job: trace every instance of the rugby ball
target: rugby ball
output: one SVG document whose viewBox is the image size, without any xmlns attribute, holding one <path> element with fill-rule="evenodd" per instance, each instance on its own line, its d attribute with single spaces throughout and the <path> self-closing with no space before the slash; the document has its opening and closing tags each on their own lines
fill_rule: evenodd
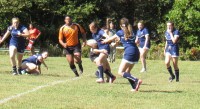
<svg viewBox="0 0 200 109">
<path fill-rule="evenodd" d="M 97 45 L 97 41 L 93 39 L 89 39 L 88 41 L 87 39 L 87 45 L 93 48 L 95 48 Z"/>
</svg>

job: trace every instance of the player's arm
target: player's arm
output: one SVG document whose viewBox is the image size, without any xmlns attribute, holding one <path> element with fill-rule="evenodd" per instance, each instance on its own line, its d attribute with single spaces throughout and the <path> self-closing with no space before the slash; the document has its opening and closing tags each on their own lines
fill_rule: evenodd
<svg viewBox="0 0 200 109">
<path fill-rule="evenodd" d="M 145 39 L 145 42 L 143 50 L 146 46 L 147 48 L 147 43 L 148 43 L 150 39 L 149 34 L 146 34 L 145 37 L 146 41 Z"/>
<path fill-rule="evenodd" d="M 82 26 L 78 25 L 79 28 L 81 33 L 83 42 L 82 46 L 83 48 L 86 44 L 87 39 L 86 38 L 86 33 Z"/>
<path fill-rule="evenodd" d="M 98 53 L 96 54 L 101 53 L 108 54 L 107 50 L 103 49 L 99 50 L 100 49 L 93 49 L 92 52 L 94 53 Z"/>
<path fill-rule="evenodd" d="M 135 43 L 138 44 L 139 44 L 138 36 L 136 36 Z"/>
<path fill-rule="evenodd" d="M 38 59 L 45 67 L 48 71 L 48 67 L 44 61 L 44 60 L 41 55 L 40 57 L 39 55 Z"/>
<path fill-rule="evenodd" d="M 118 41 L 119 39 L 119 38 L 115 33 L 115 35 L 102 41 L 102 43 L 109 43 L 117 39 Z"/>
<path fill-rule="evenodd" d="M 27 37 L 29 37 L 30 34 L 27 28 L 23 30 L 23 33 L 18 33 L 18 36 Z"/>
<path fill-rule="evenodd" d="M 165 56 L 165 51 L 167 48 L 167 40 L 165 43 L 164 54 Z"/>
<path fill-rule="evenodd" d="M 36 39 L 41 35 L 41 31 L 37 30 L 38 32 L 37 37 L 36 35 Z"/>
<path fill-rule="evenodd" d="M 166 30 L 168 31 L 167 32 L 170 34 L 172 42 L 175 43 L 177 43 L 179 36 L 178 30 L 177 32 L 176 30 L 174 34 L 173 35 L 173 30 L 174 29 L 170 28 Z"/>
<path fill-rule="evenodd" d="M 64 39 L 63 36 L 64 38 L 63 33 L 63 28 L 65 27 L 61 27 L 59 31 L 59 42 L 65 49 L 67 46 L 67 44 L 62 40 Z"/>
<path fill-rule="evenodd" d="M 177 35 L 173 35 L 172 31 L 170 34 L 170 35 L 173 43 L 177 43 L 179 36 Z"/>
<path fill-rule="evenodd" d="M 41 66 L 39 65 L 37 65 L 37 72 L 38 70 L 40 75 L 41 73 Z"/>
<path fill-rule="evenodd" d="M 48 67 L 44 61 L 42 63 L 45 67 L 48 71 Z"/>
<path fill-rule="evenodd" d="M 0 40 L 0 44 L 5 41 L 10 34 L 10 31 L 8 29 L 7 31 L 4 35 L 2 39 Z"/>
</svg>

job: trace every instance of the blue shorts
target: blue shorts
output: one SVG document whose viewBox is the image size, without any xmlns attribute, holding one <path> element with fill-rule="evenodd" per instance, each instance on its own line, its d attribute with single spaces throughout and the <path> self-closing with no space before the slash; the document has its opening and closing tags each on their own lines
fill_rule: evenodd
<svg viewBox="0 0 200 109">
<path fill-rule="evenodd" d="M 123 59 L 129 61 L 127 62 L 131 62 L 135 63 L 139 61 L 139 51 L 137 47 L 128 47 L 127 49 L 126 47 L 124 54 Z"/>
<path fill-rule="evenodd" d="M 25 49 L 25 45 L 23 44 L 10 43 L 9 46 L 9 47 L 12 46 L 16 47 L 18 53 L 24 53 Z"/>
<path fill-rule="evenodd" d="M 143 48 L 145 43 L 145 41 L 140 41 L 139 46 L 141 48 Z M 146 48 L 149 49 L 150 49 L 150 42 L 148 42 Z"/>
<path fill-rule="evenodd" d="M 178 57 L 179 55 L 179 47 L 176 45 L 167 45 L 167 47 L 165 51 L 165 53 L 171 55 L 173 57 Z"/>
</svg>

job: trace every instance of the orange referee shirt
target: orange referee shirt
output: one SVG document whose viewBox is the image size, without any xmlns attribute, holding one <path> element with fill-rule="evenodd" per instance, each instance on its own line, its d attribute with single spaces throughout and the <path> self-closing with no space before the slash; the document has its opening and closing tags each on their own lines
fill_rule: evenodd
<svg viewBox="0 0 200 109">
<path fill-rule="evenodd" d="M 73 25 L 69 26 L 64 25 L 60 28 L 59 33 L 59 40 L 65 40 L 65 41 L 68 47 L 69 46 L 75 46 L 79 43 L 78 38 L 78 32 L 79 30 L 80 28 L 80 31 L 82 34 L 86 32 L 85 31 L 80 25 L 76 24 L 71 24 Z M 79 28 L 78 30 L 78 25 L 79 27 Z"/>
</svg>

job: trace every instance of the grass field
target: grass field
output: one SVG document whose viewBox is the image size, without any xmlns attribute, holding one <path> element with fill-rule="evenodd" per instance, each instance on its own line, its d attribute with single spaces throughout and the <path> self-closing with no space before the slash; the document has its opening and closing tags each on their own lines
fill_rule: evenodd
<svg viewBox="0 0 200 109">
<path fill-rule="evenodd" d="M 116 81 L 112 84 L 104 83 L 106 84 L 101 84 L 95 83 L 96 77 L 95 79 L 94 73 L 97 67 L 92 63 L 87 58 L 83 59 L 84 73 L 80 78 L 74 78 L 74 75 L 70 69 L 64 57 L 49 57 L 46 61 L 47 65 L 49 66 L 49 70 L 44 69 L 44 66 L 42 66 L 42 75 L 36 76 L 32 75 L 28 75 L 14 76 L 10 74 L 11 68 L 10 62 L 8 56 L 4 55 L 0 55 L 0 109 L 200 109 L 200 63 L 199 61 L 179 61 L 180 75 L 180 82 L 178 83 L 174 81 L 171 83 L 168 82 L 169 75 L 166 70 L 163 60 L 148 60 L 148 73 L 139 73 L 141 66 L 140 62 L 133 68 L 132 73 L 143 80 L 143 83 L 140 88 L 139 92 L 134 93 L 130 92 L 131 88 L 127 80 L 118 76 L 117 73 L 118 67 L 120 63 L 120 60 L 118 60 L 114 63 L 111 64 L 112 71 L 117 77 Z"/>
</svg>

